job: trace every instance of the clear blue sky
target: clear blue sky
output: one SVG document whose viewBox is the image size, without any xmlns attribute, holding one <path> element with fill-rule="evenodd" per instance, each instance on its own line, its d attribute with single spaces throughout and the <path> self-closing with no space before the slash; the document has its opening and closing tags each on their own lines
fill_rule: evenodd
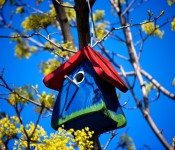
<svg viewBox="0 0 175 150">
<path fill-rule="evenodd" d="M 147 40 L 144 46 L 143 53 L 141 60 L 141 67 L 147 71 L 154 77 L 166 88 L 175 94 L 175 87 L 172 86 L 172 81 L 175 76 L 175 62 L 174 58 L 175 54 L 174 49 L 175 51 L 175 32 L 171 32 L 170 25 L 167 25 L 162 28 L 165 32 L 163 39 L 155 38 L 151 38 Z M 0 59 L 0 69 L 5 68 L 4 76 L 7 81 L 11 86 L 29 84 L 34 85 L 39 84 L 39 91 L 50 91 L 42 84 L 43 75 L 41 75 L 38 69 L 38 65 L 41 60 L 46 60 L 51 57 L 48 52 L 42 52 L 38 54 L 34 55 L 29 59 L 20 60 L 14 56 L 14 44 L 8 41 L 10 39 L 0 39 L 0 52 L 1 50 Z M 120 134 L 121 134 L 127 130 L 128 135 L 132 137 L 136 145 L 137 149 L 143 148 L 144 144 L 149 146 L 153 150 L 162 150 L 164 149 L 155 136 L 144 119 L 139 110 L 131 110 L 123 109 L 125 113 L 128 122 L 126 127 L 118 130 L 119 135 L 113 140 L 109 147 L 109 150 L 113 150 L 118 140 Z M 175 102 L 161 94 L 160 99 L 155 102 L 150 104 L 151 110 L 151 114 L 153 118 L 157 124 L 159 129 L 163 129 L 163 134 L 171 145 L 172 139 L 175 135 L 175 116 L 174 118 L 175 110 Z M 150 9 L 156 17 L 163 10 L 165 10 L 165 14 L 158 22 L 158 24 L 170 17 L 175 16 L 174 7 L 170 8 L 165 0 L 161 0 L 159 1 L 153 0 L 147 2 L 143 5 L 135 10 L 131 15 L 132 21 L 134 23 L 138 23 L 143 21 L 147 19 L 147 10 Z M 108 1 L 103 1 L 97 0 L 93 8 L 94 9 L 105 9 L 106 19 L 109 19 L 113 23 L 117 21 L 111 12 L 111 8 Z M 107 39 L 104 44 L 107 49 L 127 56 L 127 50 L 118 42 L 112 41 L 109 39 Z M 32 114 L 34 107 L 29 107 L 23 113 L 25 122 L 28 123 L 35 118 Z M 128 91 L 126 94 L 122 94 L 121 103 L 123 103 L 129 99 L 128 107 L 134 107 L 135 105 L 132 98 Z M 40 124 L 49 132 L 53 132 L 50 125 L 50 117 L 41 120 Z M 0 111 L 7 111 L 11 116 L 13 113 L 12 109 L 4 102 L 0 101 Z M 109 136 L 105 134 L 100 136 L 101 142 L 104 146 Z M 0 30 L 0 35 L 9 35 L 9 30 Z M 17 21 L 13 23 L 15 26 L 20 27 L 20 22 Z M 44 11 L 48 8 L 43 6 L 41 7 Z M 0 93 L 5 92 L 1 87 L 0 89 Z M 116 34 L 121 34 L 121 31 L 117 31 Z M 9 7 L 6 7 L 7 12 L 9 11 Z M 125 61 L 121 61 L 122 66 Z M 141 92 L 138 88 L 138 96 L 140 92 Z M 126 70 L 128 70 L 131 68 L 127 67 Z M 19 15 L 17 19 L 21 19 Z M 136 28 L 132 28 L 133 32 Z M 77 43 L 76 38 L 75 38 L 75 42 Z M 76 37 L 78 35 L 73 35 Z"/>
</svg>

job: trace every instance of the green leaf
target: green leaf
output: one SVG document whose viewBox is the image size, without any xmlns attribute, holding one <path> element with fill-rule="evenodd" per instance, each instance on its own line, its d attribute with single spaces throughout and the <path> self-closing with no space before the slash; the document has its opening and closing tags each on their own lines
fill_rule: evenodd
<svg viewBox="0 0 175 150">
<path fill-rule="evenodd" d="M 14 94 L 14 93 L 9 95 L 8 100 L 8 102 L 12 105 L 14 105 L 18 103 L 22 103 L 27 104 L 28 102 L 24 99 L 19 96 L 19 95 L 23 96 L 32 100 L 34 99 L 33 94 L 33 92 L 29 85 L 25 85 L 24 87 L 19 86 L 14 88 L 16 89 L 14 91 L 18 94 Z"/>
<path fill-rule="evenodd" d="M 73 21 L 73 23 L 76 19 L 76 14 L 74 9 L 70 8 L 65 8 L 67 18 L 69 22 Z M 72 6 L 69 2 L 67 2 L 65 3 L 63 4 L 67 6 Z"/>
<path fill-rule="evenodd" d="M 168 5 L 171 6 L 175 4 L 175 0 L 167 0 Z"/>
<path fill-rule="evenodd" d="M 127 150 L 135 150 L 135 148 L 136 150 L 135 145 L 131 137 L 130 137 L 125 133 L 121 135 L 119 139 L 119 146 L 117 146 Z"/>
<path fill-rule="evenodd" d="M 54 58 L 55 59 L 50 59 L 46 62 L 41 62 L 39 65 L 40 71 L 45 75 L 46 75 L 50 73 L 55 70 L 55 69 L 61 65 L 61 63 L 57 60 Z"/>
<path fill-rule="evenodd" d="M 24 13 L 24 7 L 19 7 L 16 9 L 16 13 L 20 13 L 20 14 Z"/>
<path fill-rule="evenodd" d="M 96 29 L 97 38 L 100 39 L 102 39 L 106 33 L 106 31 L 107 25 L 104 23 L 98 23 Z"/>
<path fill-rule="evenodd" d="M 149 9 L 147 12 L 149 17 L 152 17 L 153 15 Z"/>
<path fill-rule="evenodd" d="M 142 24 L 141 29 L 142 27 L 142 32 L 143 30 L 146 34 L 154 36 L 161 38 L 162 38 L 164 33 L 163 29 L 162 32 L 159 28 L 159 26 L 155 26 L 153 22 L 150 22 Z"/>
<path fill-rule="evenodd" d="M 174 87 L 175 85 L 175 78 L 174 78 L 172 83 L 173 85 Z"/>
<path fill-rule="evenodd" d="M 95 22 L 100 21 L 102 21 L 104 17 L 105 13 L 104 10 L 96 10 L 96 11 L 93 15 L 93 19 Z"/>
<path fill-rule="evenodd" d="M 1 9 L 4 5 L 6 1 L 7 0 L 0 0 L 0 7 Z"/>
<path fill-rule="evenodd" d="M 26 17 L 24 21 L 21 23 L 23 24 L 21 24 L 24 29 L 28 31 L 29 30 L 41 30 L 43 28 L 47 28 L 49 26 L 54 24 L 56 20 L 55 19 L 56 13 L 54 8 L 52 4 L 50 7 L 51 9 L 48 13 L 40 14 L 32 14 L 28 17 Z"/>
<path fill-rule="evenodd" d="M 175 31 L 175 17 L 171 23 L 171 27 L 172 31 Z"/>
<path fill-rule="evenodd" d="M 152 83 L 145 83 L 146 92 L 147 96 L 153 88 L 154 87 Z"/>
</svg>

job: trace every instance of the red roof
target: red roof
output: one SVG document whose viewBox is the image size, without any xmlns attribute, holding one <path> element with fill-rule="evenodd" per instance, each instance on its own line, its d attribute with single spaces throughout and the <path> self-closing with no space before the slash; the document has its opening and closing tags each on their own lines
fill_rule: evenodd
<svg viewBox="0 0 175 150">
<path fill-rule="evenodd" d="M 92 47 L 87 46 L 81 49 L 70 58 L 63 64 L 54 71 L 49 74 L 46 76 L 45 77 L 43 81 L 45 85 L 49 88 L 59 91 L 62 87 L 62 84 L 64 80 L 64 76 L 68 74 L 82 61 L 87 58 L 89 60 L 93 67 L 96 73 L 103 79 L 123 92 L 125 92 L 129 89 L 128 88 L 124 82 L 109 61 L 103 56 L 96 51 L 91 48 Z"/>
</svg>

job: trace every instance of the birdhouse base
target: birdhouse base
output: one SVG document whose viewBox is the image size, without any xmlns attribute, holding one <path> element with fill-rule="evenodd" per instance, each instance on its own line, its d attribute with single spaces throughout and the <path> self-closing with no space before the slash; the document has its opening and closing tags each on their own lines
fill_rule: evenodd
<svg viewBox="0 0 175 150">
<path fill-rule="evenodd" d="M 124 115 L 120 113 L 119 114 L 121 108 L 119 106 L 116 113 L 107 109 L 105 104 L 103 101 L 101 104 L 95 105 L 85 109 L 75 112 L 70 115 L 60 119 L 56 122 L 52 122 L 52 126 L 55 130 L 56 129 L 61 126 L 64 125 L 65 129 L 69 129 L 72 128 L 75 130 L 81 129 L 87 127 L 91 128 L 89 129 L 95 132 L 95 136 L 96 135 L 112 130 L 113 130 L 117 128 L 120 128 L 126 125 L 126 119 Z"/>
</svg>

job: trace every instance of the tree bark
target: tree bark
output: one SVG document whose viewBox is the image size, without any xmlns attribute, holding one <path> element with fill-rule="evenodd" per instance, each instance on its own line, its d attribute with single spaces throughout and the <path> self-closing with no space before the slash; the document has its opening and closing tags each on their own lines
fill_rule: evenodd
<svg viewBox="0 0 175 150">
<path fill-rule="evenodd" d="M 85 46 L 87 46 L 90 42 L 90 35 L 89 18 L 89 13 L 88 2 L 87 4 L 86 0 L 75 0 L 75 9 L 76 13 L 77 29 L 78 33 L 79 47 L 80 49 Z M 94 4 L 95 0 L 94 0 L 89 4 L 92 6 Z"/>
<path fill-rule="evenodd" d="M 66 42 L 71 41 L 73 45 L 73 48 L 74 46 L 75 48 L 73 39 L 72 34 L 70 28 L 70 26 L 66 15 L 65 8 L 61 6 L 54 0 L 52 0 L 54 6 L 57 14 L 56 19 L 57 17 L 57 20 L 59 23 L 63 37 L 63 40 L 66 44 Z M 60 3 L 62 3 L 62 0 L 59 0 Z"/>
</svg>

